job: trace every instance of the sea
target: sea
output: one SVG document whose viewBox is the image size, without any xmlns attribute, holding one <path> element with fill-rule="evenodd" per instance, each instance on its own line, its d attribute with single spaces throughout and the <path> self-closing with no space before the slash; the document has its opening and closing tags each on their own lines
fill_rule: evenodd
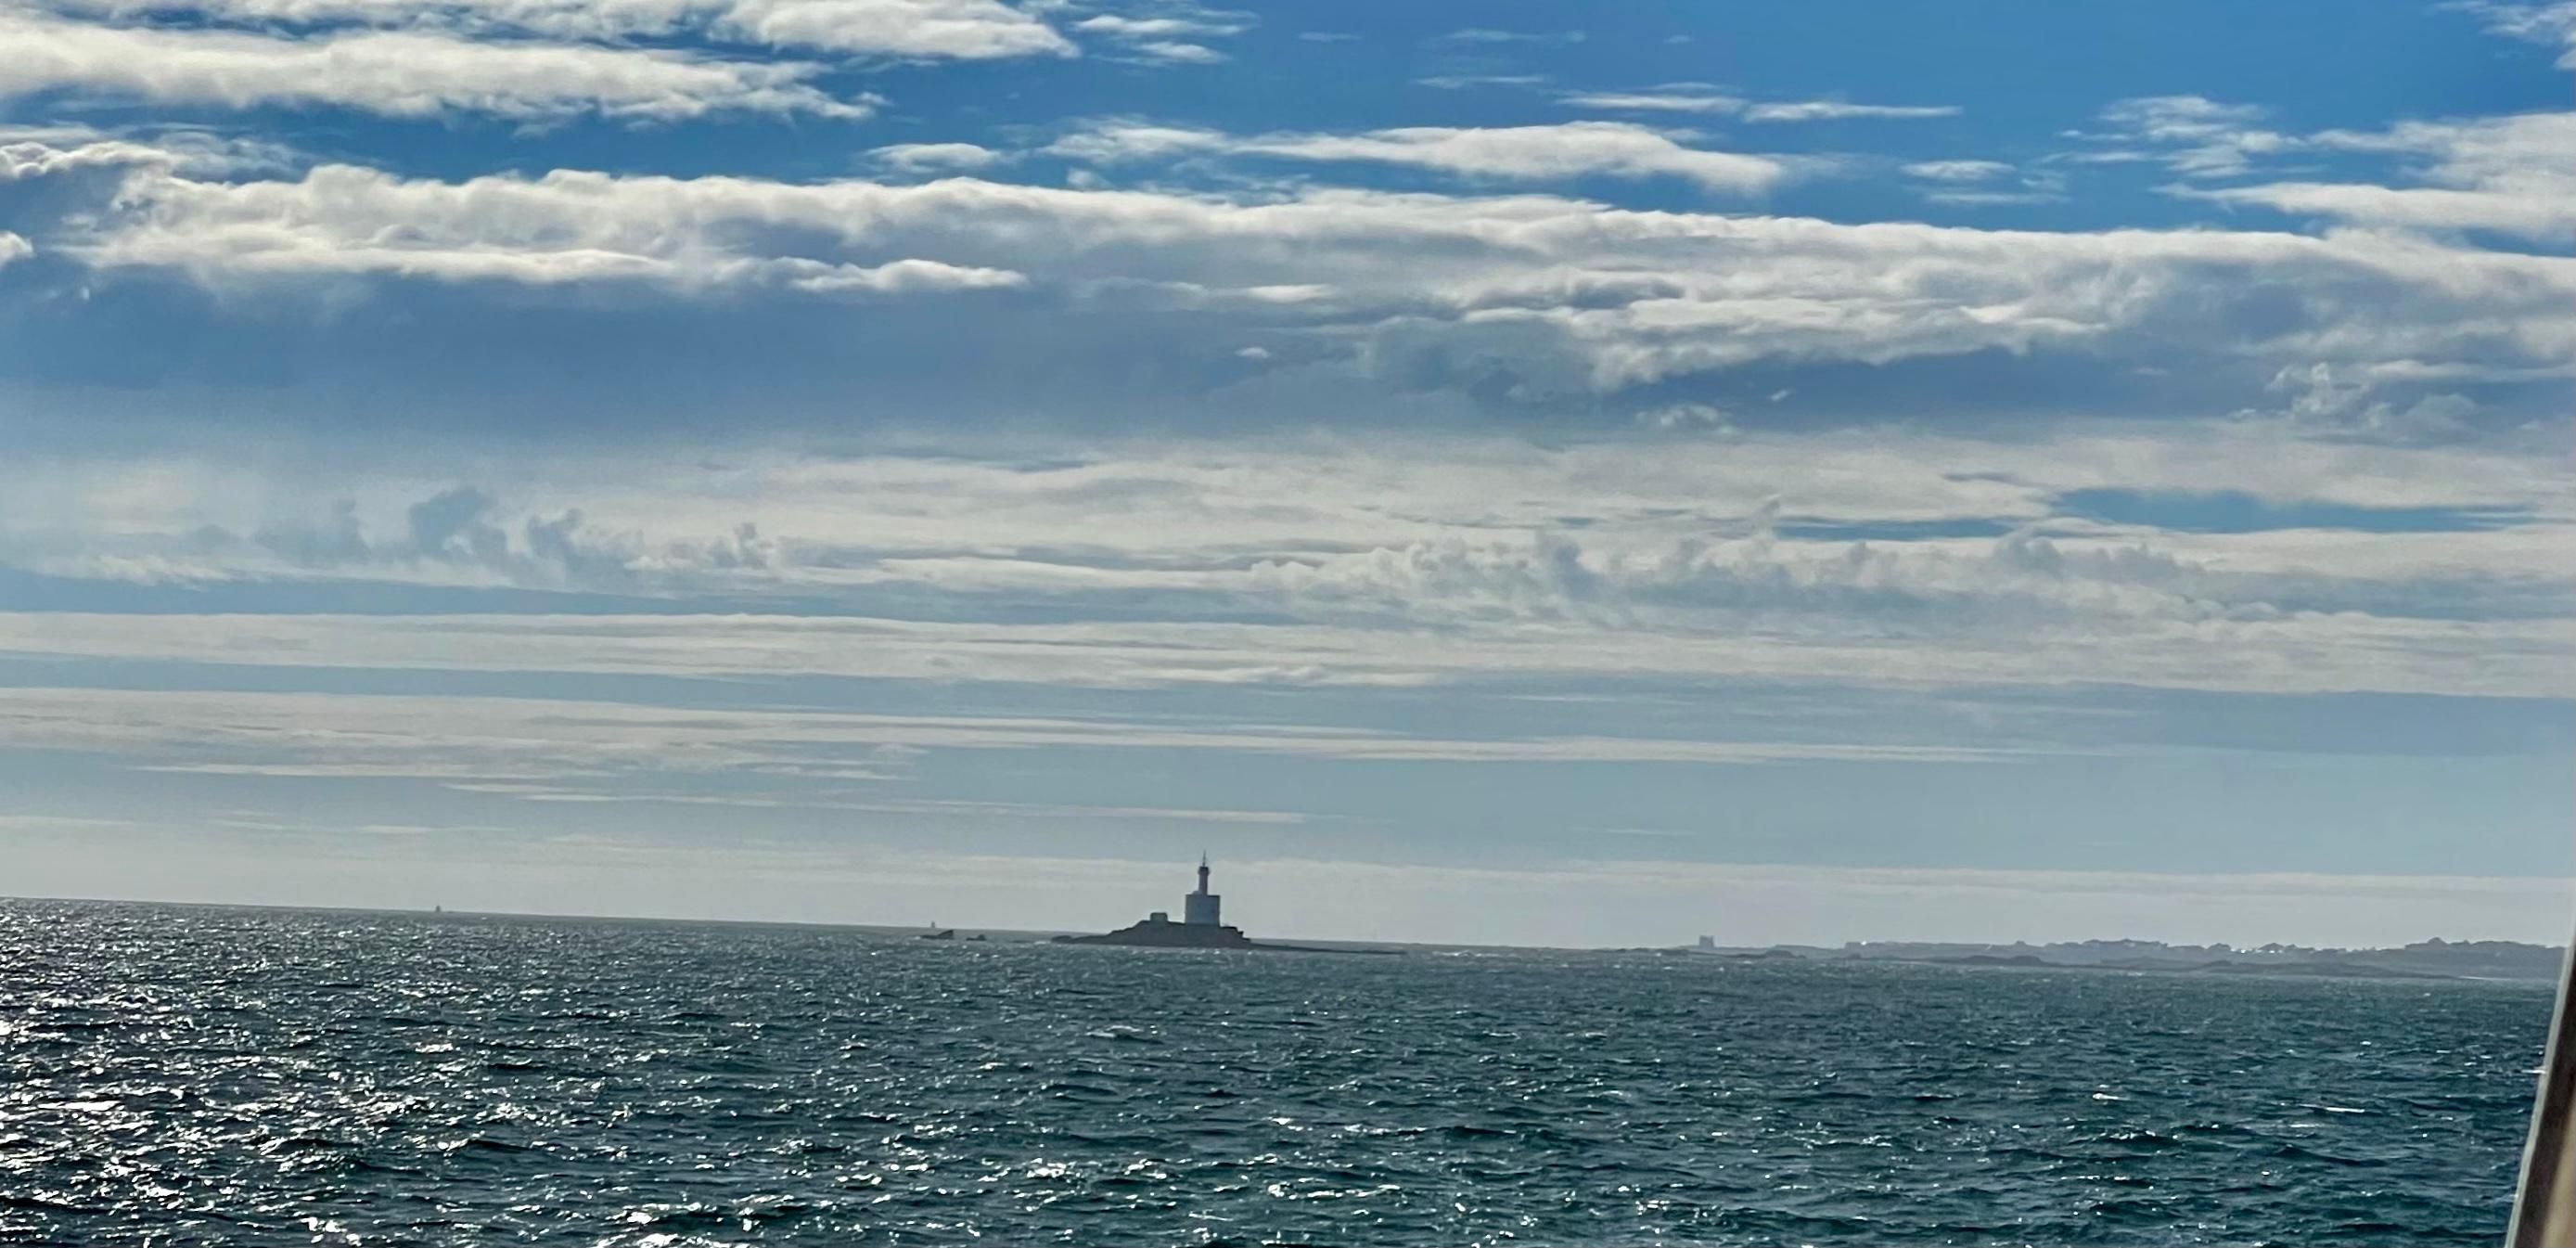
<svg viewBox="0 0 2576 1248">
<path fill-rule="evenodd" d="M 2546 986 L 1885 965 L 1775 964 L 1647 953 L 1418 949 L 1391 958 L 934 941 L 846 928 L 0 901 L 0 1241 L 49 1243 L 1075 1244 L 2500 1243 L 2551 1005 Z"/>
</svg>

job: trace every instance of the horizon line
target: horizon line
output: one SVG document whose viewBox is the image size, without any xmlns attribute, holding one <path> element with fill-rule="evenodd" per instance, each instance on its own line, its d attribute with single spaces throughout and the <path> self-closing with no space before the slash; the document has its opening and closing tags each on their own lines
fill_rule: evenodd
<svg viewBox="0 0 2576 1248">
<path fill-rule="evenodd" d="M 895 933 L 936 930 L 1043 937 L 1085 933 L 1072 929 L 1025 929 L 931 924 L 916 925 L 852 920 L 778 919 L 463 909 L 449 910 L 435 904 L 427 908 L 304 903 L 179 900 L 159 898 L 39 895 L 0 894 L 0 902 L 44 902 L 384 915 L 529 919 L 611 923 L 638 923 L 810 928 Z M 1844 949 L 1857 945 L 1930 945 L 2043 948 L 2122 941 L 2173 948 L 2205 948 L 2223 945 L 2241 952 L 2264 947 L 2212 941 L 2195 946 L 2126 937 L 2091 937 L 2081 941 L 1986 941 L 1895 938 L 1848 939 L 1839 946 L 1777 940 L 1767 945 L 1721 944 L 1720 949 Z M 1291 935 L 1269 937 L 1332 944 L 1439 949 L 1539 950 L 1561 952 L 1623 952 L 1691 949 L 1697 934 L 1673 945 L 1569 945 L 1360 939 Z M 2439 939 L 2449 945 L 2506 944 L 2566 953 L 2571 946 L 2505 939 L 2453 939 L 2433 934 L 2409 945 L 2359 946 L 2304 945 L 2285 941 L 2266 942 L 2288 948 L 2315 951 L 2375 952 L 2400 950 Z"/>
</svg>

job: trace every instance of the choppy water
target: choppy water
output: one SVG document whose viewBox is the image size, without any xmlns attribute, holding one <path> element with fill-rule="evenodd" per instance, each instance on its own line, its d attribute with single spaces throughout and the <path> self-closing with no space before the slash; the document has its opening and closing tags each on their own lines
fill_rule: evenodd
<svg viewBox="0 0 2576 1248">
<path fill-rule="evenodd" d="M 0 1238 L 90 1242 L 1376 1242 L 2498 1242 L 2503 1230 L 2549 1002 L 2541 988 L 1880 967 L 1772 966 L 1633 955 L 1527 952 L 1367 959 L 928 942 L 839 930 L 0 902 Z"/>
</svg>

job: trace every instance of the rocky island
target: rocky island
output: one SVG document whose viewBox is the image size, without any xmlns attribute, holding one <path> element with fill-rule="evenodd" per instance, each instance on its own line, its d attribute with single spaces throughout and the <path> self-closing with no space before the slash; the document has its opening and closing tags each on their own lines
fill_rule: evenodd
<svg viewBox="0 0 2576 1248">
<path fill-rule="evenodd" d="M 1155 911 L 1139 922 L 1104 934 L 1055 936 L 1054 943 L 1167 948 L 1183 948 L 1340 954 L 1392 954 L 1396 950 L 1316 947 L 1259 942 L 1247 938 L 1238 928 L 1220 922 L 1221 898 L 1209 890 L 1210 868 L 1204 856 L 1198 868 L 1197 890 L 1184 896 L 1184 920 L 1174 923 L 1165 911 Z"/>
</svg>

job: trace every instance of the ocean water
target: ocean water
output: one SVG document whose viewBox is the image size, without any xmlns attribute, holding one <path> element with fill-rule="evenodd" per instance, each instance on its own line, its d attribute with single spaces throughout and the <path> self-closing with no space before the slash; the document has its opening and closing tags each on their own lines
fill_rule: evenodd
<svg viewBox="0 0 2576 1248">
<path fill-rule="evenodd" d="M 2550 1000 L 2542 987 L 1930 968 L 1756 965 L 1648 955 L 1510 951 L 1364 958 L 931 942 L 847 930 L 0 901 L 0 1238 L 14 1242 L 1097 1243 L 2494 1243 L 2502 1238 Z"/>
</svg>

